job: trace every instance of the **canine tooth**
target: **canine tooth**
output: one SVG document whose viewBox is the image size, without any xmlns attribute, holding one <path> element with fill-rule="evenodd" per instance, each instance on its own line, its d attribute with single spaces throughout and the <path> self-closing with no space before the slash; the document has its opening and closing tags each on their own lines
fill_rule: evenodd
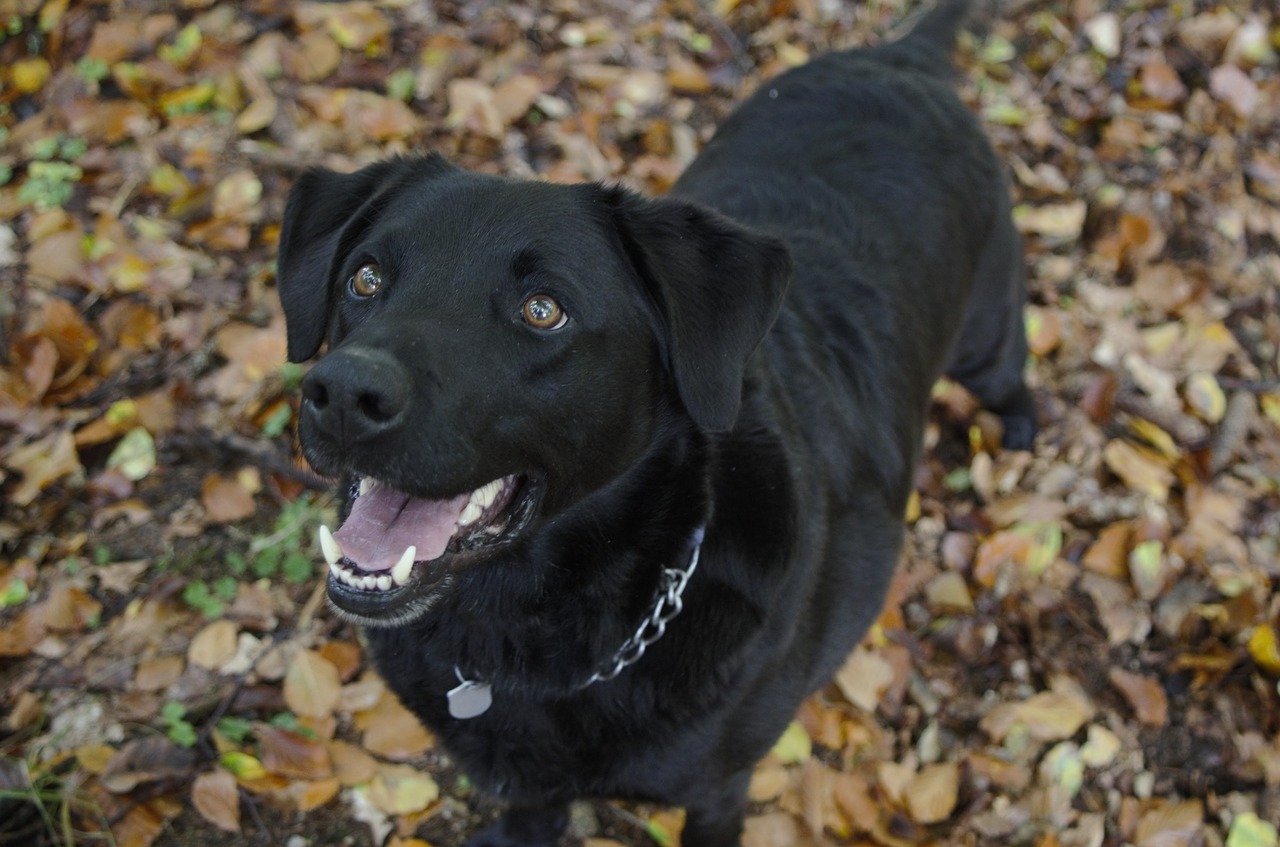
<svg viewBox="0 0 1280 847">
<path fill-rule="evenodd" d="M 358 496 L 362 496 L 367 493 L 372 486 L 373 482 L 372 478 L 368 477 L 363 477 L 360 482 L 358 488 Z"/>
<path fill-rule="evenodd" d="M 457 522 L 458 526 L 463 527 L 468 526 L 477 521 L 483 512 L 483 508 L 474 499 L 468 502 L 468 503 Z"/>
<path fill-rule="evenodd" d="M 385 575 L 383 575 L 376 578 L 376 585 L 379 591 L 388 591 L 392 585 L 392 578 Z"/>
<path fill-rule="evenodd" d="M 334 537 L 332 533 L 326 525 L 322 524 L 319 527 L 319 541 L 325 559 L 331 566 L 337 563 L 343 557 L 343 552 Z"/>
<path fill-rule="evenodd" d="M 399 585 L 404 585 L 408 580 L 410 576 L 416 556 L 416 546 L 410 545 L 404 552 L 401 558 L 391 570 L 391 577 L 394 582 Z"/>
<path fill-rule="evenodd" d="M 329 569 L 332 576 L 338 579 L 341 579 L 342 571 L 339 565 L 335 562 L 329 562 Z"/>
</svg>

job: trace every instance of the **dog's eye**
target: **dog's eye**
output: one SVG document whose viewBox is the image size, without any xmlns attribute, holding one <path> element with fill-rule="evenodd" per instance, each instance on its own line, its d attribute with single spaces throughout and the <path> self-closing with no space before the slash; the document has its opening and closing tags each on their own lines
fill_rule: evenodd
<svg viewBox="0 0 1280 847">
<path fill-rule="evenodd" d="M 371 297 L 376 294 L 382 284 L 382 280 L 380 268 L 377 264 L 367 263 L 359 267 L 349 282 L 351 290 L 360 297 Z"/>
<path fill-rule="evenodd" d="M 559 329 L 567 323 L 568 317 L 558 303 L 548 295 L 542 294 L 537 294 L 526 300 L 522 309 L 522 316 L 525 322 L 534 328 L 546 330 Z"/>
</svg>

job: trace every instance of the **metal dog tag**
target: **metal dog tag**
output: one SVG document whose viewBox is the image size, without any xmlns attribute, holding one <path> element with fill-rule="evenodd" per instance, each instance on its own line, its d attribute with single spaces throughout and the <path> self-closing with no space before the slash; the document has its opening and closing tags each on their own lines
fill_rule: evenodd
<svg viewBox="0 0 1280 847">
<path fill-rule="evenodd" d="M 474 718 L 486 712 L 492 704 L 492 694 L 491 687 L 488 683 L 465 680 L 456 687 L 447 692 L 447 696 L 449 713 L 453 718 L 462 720 Z"/>
</svg>

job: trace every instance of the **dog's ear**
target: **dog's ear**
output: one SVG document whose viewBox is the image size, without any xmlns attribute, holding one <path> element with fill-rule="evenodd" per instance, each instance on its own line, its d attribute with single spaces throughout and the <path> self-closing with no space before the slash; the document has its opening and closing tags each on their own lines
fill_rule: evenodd
<svg viewBox="0 0 1280 847">
<path fill-rule="evenodd" d="M 624 248 L 661 317 L 660 340 L 682 402 L 695 421 L 710 430 L 730 430 L 738 416 L 746 362 L 776 319 L 790 277 L 791 261 L 787 248 L 779 239 L 750 229 L 706 207 L 687 201 L 670 198 L 649 200 L 617 187 L 603 189 Z"/>
<path fill-rule="evenodd" d="M 441 157 L 431 156 L 423 159 L 399 158 L 377 163 L 350 174 L 342 174 L 322 168 L 309 169 L 295 182 L 287 202 L 280 237 L 277 267 L 277 288 L 286 317 L 288 359 L 300 363 L 316 354 L 325 336 L 330 313 L 332 288 L 330 277 L 339 249 L 371 224 L 391 190 L 412 175 L 450 168 Z"/>
</svg>

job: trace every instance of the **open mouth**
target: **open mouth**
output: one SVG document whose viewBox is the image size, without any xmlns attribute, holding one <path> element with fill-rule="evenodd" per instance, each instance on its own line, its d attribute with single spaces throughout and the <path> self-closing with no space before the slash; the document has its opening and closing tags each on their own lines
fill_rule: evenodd
<svg viewBox="0 0 1280 847">
<path fill-rule="evenodd" d="M 444 564 L 449 555 L 477 551 L 508 540 L 523 526 L 532 510 L 532 488 L 524 476 L 510 475 L 490 482 L 470 492 L 445 500 L 419 499 L 367 476 L 354 485 L 349 516 L 335 533 L 322 524 L 319 531 L 321 548 L 330 570 L 329 596 L 340 609 L 361 617 L 384 614 L 441 583 L 450 571 Z"/>
</svg>

